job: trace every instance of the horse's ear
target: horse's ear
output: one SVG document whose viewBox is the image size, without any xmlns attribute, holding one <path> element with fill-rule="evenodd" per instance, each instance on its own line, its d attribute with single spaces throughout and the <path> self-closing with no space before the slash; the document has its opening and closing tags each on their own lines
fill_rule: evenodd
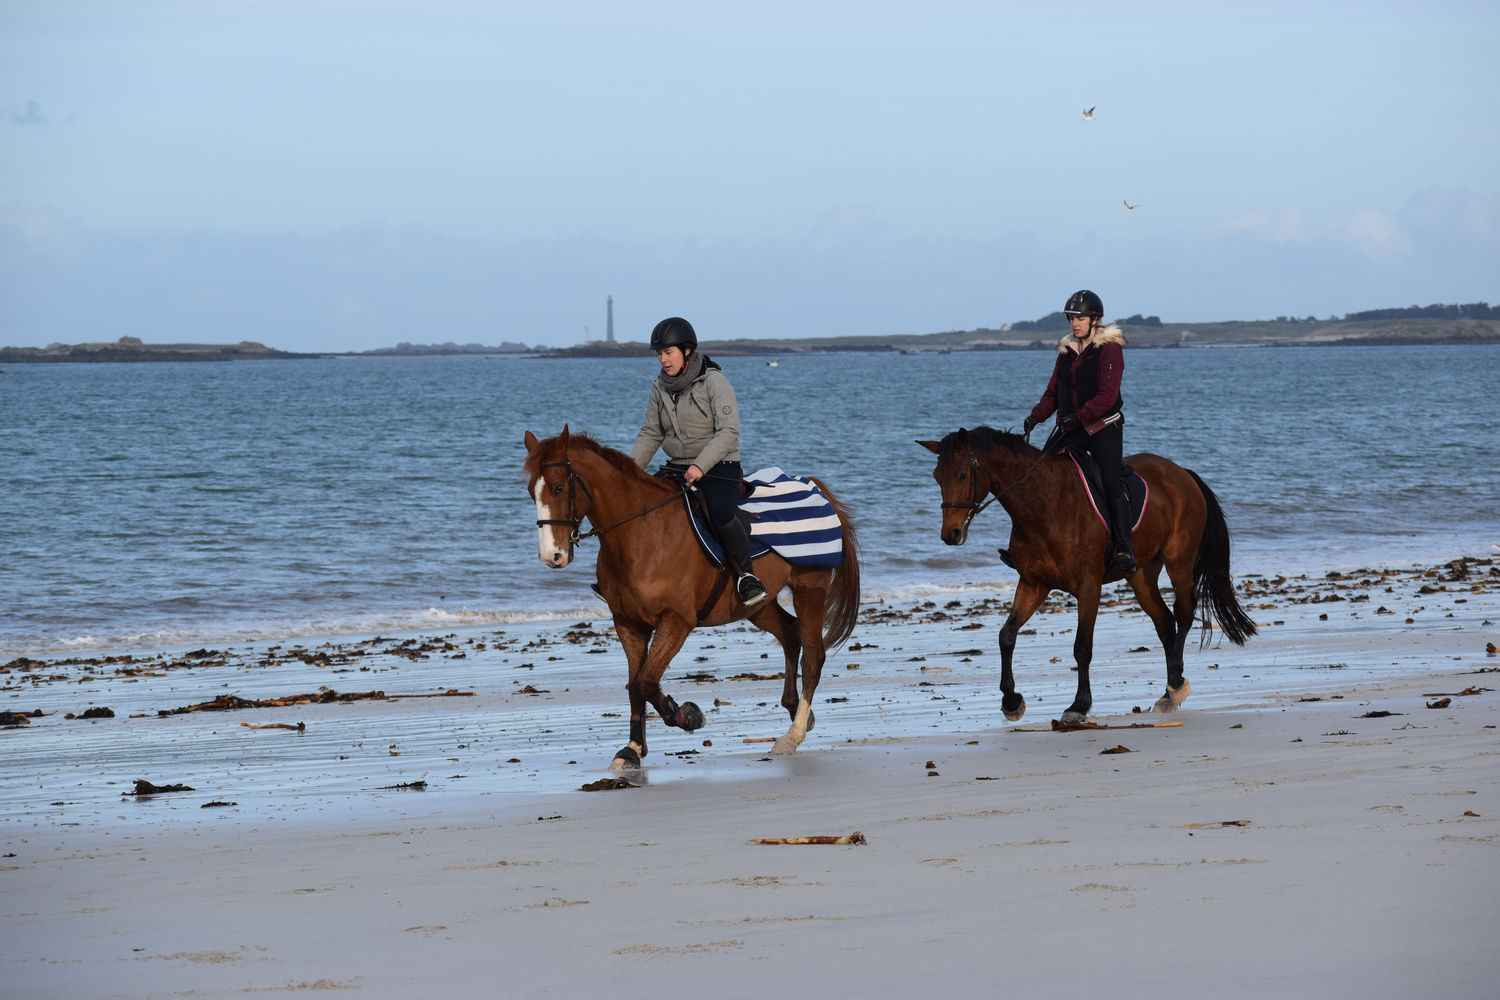
<svg viewBox="0 0 1500 1000">
<path fill-rule="evenodd" d="M 527 452 L 529 453 L 535 450 L 539 442 L 533 432 L 527 430 L 524 435 L 524 441 Z"/>
<path fill-rule="evenodd" d="M 940 446 L 937 441 L 927 440 L 918 440 L 915 442 L 935 454 L 940 453 Z"/>
<path fill-rule="evenodd" d="M 563 429 L 559 436 L 560 439 L 563 443 L 565 448 L 569 439 L 569 425 L 565 424 Z"/>
</svg>

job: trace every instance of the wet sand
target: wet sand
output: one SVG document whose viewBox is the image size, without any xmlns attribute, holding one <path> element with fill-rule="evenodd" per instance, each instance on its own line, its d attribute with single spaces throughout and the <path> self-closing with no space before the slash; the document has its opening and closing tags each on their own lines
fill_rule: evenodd
<svg viewBox="0 0 1500 1000">
<path fill-rule="evenodd" d="M 260 996 L 328 990 L 367 996 L 564 996 L 645 989 L 747 996 L 790 987 L 823 996 L 984 995 L 1011 988 L 1122 995 L 1489 996 L 1500 967 L 1490 942 L 1500 891 L 1500 566 L 1487 557 L 1436 567 L 1368 570 L 1313 579 L 1242 578 L 1240 596 L 1263 632 L 1246 647 L 1189 645 L 1190 698 L 1175 716 L 1138 715 L 1162 692 L 1163 666 L 1148 620 L 1122 601 L 1107 608 L 1095 633 L 1094 723 L 1181 722 L 1175 727 L 1052 732 L 1049 724 L 1072 699 L 1072 611 L 1059 601 L 1032 620 L 1017 649 L 1017 680 L 1030 708 L 1019 724 L 999 713 L 996 641 L 1005 595 L 867 607 L 851 642 L 828 659 L 814 729 L 797 755 L 773 758 L 763 740 L 783 733 L 778 652 L 771 639 L 737 627 L 697 632 L 668 673 L 668 693 L 703 706 L 709 724 L 692 735 L 651 724 L 651 753 L 632 787 L 589 793 L 626 735 L 623 660 L 603 618 L 474 632 L 16 662 L 0 667 L 0 710 L 27 716 L 0 732 L 7 760 L 0 796 L 0 981 L 17 996 Z M 766 845 L 751 839 L 858 833 L 865 845 Z M 134 795 L 137 780 L 192 790 Z"/>
</svg>

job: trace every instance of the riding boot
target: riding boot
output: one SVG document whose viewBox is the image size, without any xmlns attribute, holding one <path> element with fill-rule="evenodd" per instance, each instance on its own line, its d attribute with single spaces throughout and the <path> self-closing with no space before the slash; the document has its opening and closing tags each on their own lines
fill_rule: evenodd
<svg viewBox="0 0 1500 1000">
<path fill-rule="evenodd" d="M 739 574 L 736 583 L 736 593 L 741 604 L 748 607 L 759 604 L 767 595 L 765 587 L 751 571 L 753 566 L 750 554 L 749 537 L 744 524 L 736 518 L 727 524 L 716 526 L 716 532 L 724 549 L 726 559 L 735 573 Z"/>
<path fill-rule="evenodd" d="M 1112 523 L 1112 548 L 1109 561 L 1109 570 L 1129 574 L 1135 571 L 1136 563 L 1132 542 L 1132 523 L 1129 497 L 1122 494 L 1111 501 Z"/>
</svg>

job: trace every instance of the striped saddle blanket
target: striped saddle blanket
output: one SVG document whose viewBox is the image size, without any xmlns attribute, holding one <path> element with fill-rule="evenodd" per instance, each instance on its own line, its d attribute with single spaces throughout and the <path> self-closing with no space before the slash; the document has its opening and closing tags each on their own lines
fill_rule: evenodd
<svg viewBox="0 0 1500 1000">
<path fill-rule="evenodd" d="M 748 494 L 739 501 L 739 507 L 749 523 L 752 558 L 771 549 L 792 564 L 832 567 L 840 566 L 844 559 L 841 524 L 830 502 L 810 478 L 789 475 L 776 467 L 767 467 L 744 476 Z M 705 549 L 715 561 L 722 562 L 722 549 L 713 534 L 695 515 L 692 520 L 696 534 Z"/>
</svg>

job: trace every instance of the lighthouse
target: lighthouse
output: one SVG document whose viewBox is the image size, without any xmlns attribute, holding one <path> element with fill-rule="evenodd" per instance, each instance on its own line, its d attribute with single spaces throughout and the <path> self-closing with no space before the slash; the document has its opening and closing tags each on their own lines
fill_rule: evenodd
<svg viewBox="0 0 1500 1000">
<path fill-rule="evenodd" d="M 606 315 L 606 342 L 612 344 L 615 340 L 613 327 L 612 296 L 607 296 Z"/>
</svg>

